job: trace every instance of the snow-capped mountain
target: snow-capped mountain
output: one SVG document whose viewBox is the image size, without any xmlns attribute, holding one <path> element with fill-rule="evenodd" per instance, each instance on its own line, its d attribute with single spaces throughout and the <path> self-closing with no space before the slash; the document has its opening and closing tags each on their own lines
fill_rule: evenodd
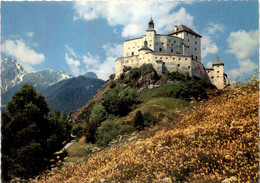
<svg viewBox="0 0 260 183">
<path fill-rule="evenodd" d="M 27 73 L 19 63 L 13 59 L 6 59 L 2 61 L 1 70 L 2 81 L 1 90 L 1 109 L 4 110 L 7 104 L 11 99 L 15 92 L 21 88 L 23 84 L 27 83 L 33 85 L 37 91 L 43 94 L 47 102 L 53 110 L 55 108 L 61 111 L 65 111 L 70 112 L 83 106 L 94 94 L 105 82 L 105 81 L 98 79 L 97 75 L 93 72 L 89 72 L 84 75 L 76 77 L 73 77 L 66 73 L 62 71 L 43 70 L 29 73 Z"/>
<path fill-rule="evenodd" d="M 27 73 L 24 69 L 16 60 L 9 58 L 8 59 L 4 59 L 1 63 L 1 89 L 2 93 L 6 92 L 8 89 L 9 88 L 14 86 L 18 84 L 23 81 L 23 76 Z"/>
<path fill-rule="evenodd" d="M 33 85 L 36 87 L 44 88 L 55 84 L 62 80 L 72 78 L 72 76 L 62 71 L 43 70 L 29 73 L 27 73 L 21 65 L 14 59 L 9 58 L 3 60 L 1 66 L 1 76 L 2 82 L 1 89 L 2 93 L 5 93 L 8 89 L 20 84 L 28 83 Z"/>
</svg>

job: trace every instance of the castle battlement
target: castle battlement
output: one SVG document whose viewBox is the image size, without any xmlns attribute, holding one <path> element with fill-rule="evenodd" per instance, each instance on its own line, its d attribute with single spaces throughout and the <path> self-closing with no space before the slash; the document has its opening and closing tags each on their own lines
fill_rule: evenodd
<svg viewBox="0 0 260 183">
<path fill-rule="evenodd" d="M 146 35 L 142 37 L 132 39 L 124 41 L 123 57 L 118 58 L 115 62 L 115 74 L 118 78 L 123 72 L 125 67 L 130 68 L 136 68 L 140 67 L 144 64 L 152 64 L 158 74 L 162 74 L 168 72 L 172 72 L 177 71 L 184 74 L 188 73 L 192 77 L 206 78 L 213 84 L 217 86 L 217 88 L 223 88 L 225 85 L 227 76 L 224 72 L 224 63 L 217 57 L 212 67 L 208 69 L 204 67 L 201 61 L 201 36 L 197 33 L 188 27 L 184 25 L 175 26 L 173 31 L 166 35 L 161 34 L 157 34 L 154 28 L 154 24 L 152 18 L 148 24 L 148 28 L 146 31 Z"/>
</svg>

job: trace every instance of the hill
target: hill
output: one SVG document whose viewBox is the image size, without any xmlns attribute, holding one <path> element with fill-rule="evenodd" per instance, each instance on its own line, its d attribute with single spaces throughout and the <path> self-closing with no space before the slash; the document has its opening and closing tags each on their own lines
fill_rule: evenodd
<svg viewBox="0 0 260 183">
<path fill-rule="evenodd" d="M 34 182 L 113 182 L 207 182 L 258 182 L 258 161 L 259 163 L 258 149 L 259 145 L 258 140 L 259 119 L 258 112 L 259 108 L 258 97 L 258 80 L 254 80 L 249 84 L 232 89 L 227 89 L 217 95 L 211 96 L 208 100 L 194 103 L 188 107 L 178 110 L 173 111 L 177 117 L 168 119 L 167 125 L 163 125 L 159 122 L 154 128 L 158 130 L 146 138 L 141 138 L 138 131 L 129 138 L 124 146 L 120 145 L 116 145 L 92 155 L 84 162 L 62 167 L 60 170 L 54 169 Z"/>
</svg>

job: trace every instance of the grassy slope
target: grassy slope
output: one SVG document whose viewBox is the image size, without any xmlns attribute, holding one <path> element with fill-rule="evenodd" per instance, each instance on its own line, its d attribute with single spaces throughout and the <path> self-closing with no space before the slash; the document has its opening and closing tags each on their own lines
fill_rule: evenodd
<svg viewBox="0 0 260 183">
<path fill-rule="evenodd" d="M 50 172 L 50 175 L 42 178 L 39 182 L 86 182 L 92 179 L 96 182 L 103 178 L 109 182 L 113 181 L 126 182 L 140 181 L 141 182 L 161 182 L 167 176 L 171 181 L 204 182 L 220 182 L 225 179 L 233 176 L 237 178 L 239 182 L 258 182 L 258 164 L 259 160 L 258 153 L 258 131 L 259 127 L 258 104 L 258 86 L 254 83 L 249 86 L 242 87 L 228 91 L 221 95 L 210 99 L 202 105 L 198 105 L 190 114 L 183 116 L 181 120 L 177 122 L 172 122 L 171 130 L 161 130 L 156 135 L 141 142 L 134 142 L 125 147 L 115 148 L 100 152 L 83 163 L 62 168 L 59 172 Z"/>
<path fill-rule="evenodd" d="M 188 102 L 184 100 L 165 96 L 172 91 L 175 91 L 180 88 L 181 85 L 173 84 L 169 84 L 167 85 L 163 85 L 159 87 L 152 89 L 142 93 L 139 97 L 139 100 L 143 102 L 137 106 L 134 110 L 124 117 L 114 119 L 114 122 L 120 125 L 123 131 L 130 133 L 136 130 L 133 126 L 132 122 L 135 116 L 136 111 L 140 110 L 142 113 L 149 112 L 153 114 L 153 115 L 157 117 L 162 114 L 167 118 L 175 116 L 174 110 L 188 105 Z M 80 141 L 73 144 L 68 150 L 68 162 L 79 162 L 85 160 L 89 157 L 91 153 L 90 149 L 94 147 L 95 145 L 84 143 L 84 136 Z M 86 125 L 84 122 L 82 126 Z"/>
</svg>

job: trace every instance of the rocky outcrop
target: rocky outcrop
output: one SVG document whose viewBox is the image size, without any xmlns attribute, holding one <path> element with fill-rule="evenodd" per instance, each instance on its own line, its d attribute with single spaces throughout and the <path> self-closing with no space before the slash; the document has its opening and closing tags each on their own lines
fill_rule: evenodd
<svg viewBox="0 0 260 183">
<path fill-rule="evenodd" d="M 81 108 L 71 112 L 69 115 L 69 121 L 74 124 L 84 122 L 85 119 L 89 109 L 91 108 L 93 104 L 102 102 L 105 96 L 106 92 L 107 92 L 112 88 L 116 86 L 122 89 L 127 87 L 130 86 L 135 89 L 139 92 L 143 92 L 152 88 L 157 87 L 163 84 L 177 84 L 182 83 L 182 81 L 165 77 L 159 76 L 153 67 L 152 64 L 145 64 L 140 67 L 141 68 L 136 68 L 129 70 L 125 70 L 125 71 L 119 78 L 115 79 L 115 75 L 114 74 L 110 76 L 110 79 L 106 81 L 105 85 L 98 90 L 93 97 L 89 100 L 87 104 Z"/>
</svg>

